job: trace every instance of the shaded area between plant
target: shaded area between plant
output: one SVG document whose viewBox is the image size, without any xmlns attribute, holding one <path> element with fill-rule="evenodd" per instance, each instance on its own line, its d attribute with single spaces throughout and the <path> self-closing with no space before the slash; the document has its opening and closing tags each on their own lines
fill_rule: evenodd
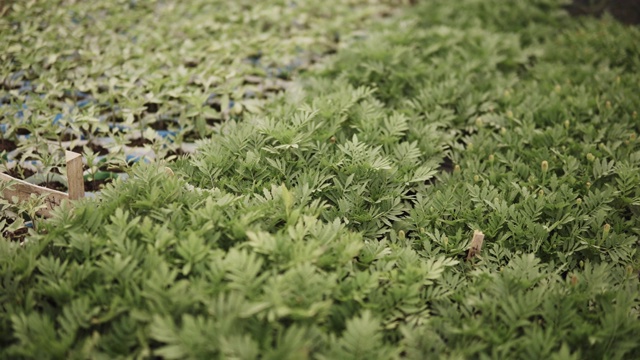
<svg viewBox="0 0 640 360">
<path fill-rule="evenodd" d="M 566 7 L 570 14 L 577 16 L 589 15 L 592 16 L 602 16 L 606 11 L 618 20 L 625 24 L 636 25 L 640 24 L 640 2 L 636 0 L 574 0 L 573 3 Z"/>
</svg>

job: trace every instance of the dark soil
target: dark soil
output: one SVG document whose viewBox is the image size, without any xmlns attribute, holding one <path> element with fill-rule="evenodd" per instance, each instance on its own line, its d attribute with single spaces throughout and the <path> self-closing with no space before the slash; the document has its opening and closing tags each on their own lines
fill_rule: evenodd
<svg viewBox="0 0 640 360">
<path fill-rule="evenodd" d="M 181 149 L 182 148 L 178 148 L 175 150 L 171 150 L 167 152 L 167 157 L 170 156 L 175 156 L 179 157 L 188 154 Z"/>
<path fill-rule="evenodd" d="M 155 103 L 147 103 L 144 105 L 146 109 L 146 112 L 152 114 L 157 112 L 159 108 L 159 105 Z"/>
<path fill-rule="evenodd" d="M 106 184 L 111 182 L 114 179 L 105 179 L 103 180 L 98 180 L 92 181 L 94 180 L 89 180 L 85 181 L 85 191 L 88 191 L 93 192 L 101 190 Z"/>
<path fill-rule="evenodd" d="M 56 181 L 52 182 L 49 182 L 41 184 L 40 186 L 46 187 L 46 188 L 63 192 L 65 192 L 67 191 L 67 187 L 60 183 Z"/>
<path fill-rule="evenodd" d="M 205 121 L 209 126 L 214 126 L 214 125 L 222 122 L 224 120 L 221 118 L 206 118 Z"/>
<path fill-rule="evenodd" d="M 58 141 L 56 140 L 65 141 L 71 141 L 77 139 L 77 136 L 69 133 L 64 133 L 60 135 L 58 135 L 60 136 L 53 139 L 49 139 L 51 140 Z"/>
<path fill-rule="evenodd" d="M 18 166 L 16 166 L 6 172 L 8 175 L 21 180 L 25 179 L 35 174 L 36 173 L 32 171 L 27 169 L 18 168 Z M 21 169 L 22 173 L 20 171 Z"/>
<path fill-rule="evenodd" d="M 186 142 L 194 142 L 194 141 L 202 139 L 202 136 L 196 132 L 194 131 L 189 131 L 183 135 L 183 140 Z M 215 124 L 215 122 L 212 122 L 211 125 Z"/>
<path fill-rule="evenodd" d="M 24 227 L 12 232 L 6 231 L 2 233 L 2 236 L 6 239 L 13 241 L 21 242 L 26 237 L 28 233 L 28 228 Z M 9 222 L 10 219 L 5 219 Z"/>
<path fill-rule="evenodd" d="M 149 123 L 148 126 L 149 127 L 155 130 L 177 130 L 178 125 L 176 121 L 170 120 L 159 120 L 152 123 Z"/>
<path fill-rule="evenodd" d="M 134 147 L 142 147 L 147 144 L 153 144 L 153 142 L 149 140 L 142 137 L 138 137 L 140 138 L 132 139 L 127 143 L 127 146 Z"/>
<path fill-rule="evenodd" d="M 13 150 L 17 149 L 17 146 L 14 141 L 2 139 L 1 141 L 0 139 L 0 152 L 4 151 L 9 152 L 13 151 Z"/>
<path fill-rule="evenodd" d="M 149 127 L 155 130 L 168 130 L 169 128 L 169 122 L 165 121 L 158 121 L 148 124 Z"/>
<path fill-rule="evenodd" d="M 625 24 L 634 25 L 640 24 L 640 0 L 574 0 L 572 4 L 567 7 L 568 12 L 574 16 L 584 16 L 584 15 L 600 17 L 605 13 L 609 13 L 619 21 Z"/>
<path fill-rule="evenodd" d="M 126 172 L 125 169 L 124 169 L 116 164 L 108 162 L 104 162 L 98 167 L 98 171 L 106 172 L 121 173 Z"/>
<path fill-rule="evenodd" d="M 109 154 L 109 150 L 108 149 L 96 144 L 90 142 L 84 146 L 88 147 L 95 154 L 100 155 L 105 155 Z M 81 154 L 82 154 L 84 150 L 83 146 L 77 146 L 73 148 L 72 147 L 71 151 Z"/>
</svg>

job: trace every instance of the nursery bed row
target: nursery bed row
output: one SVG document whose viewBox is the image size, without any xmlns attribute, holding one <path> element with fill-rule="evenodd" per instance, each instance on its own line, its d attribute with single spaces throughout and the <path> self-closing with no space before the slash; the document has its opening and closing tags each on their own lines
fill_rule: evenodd
<svg viewBox="0 0 640 360">
<path fill-rule="evenodd" d="M 258 113 L 263 102 L 286 87 L 291 75 L 307 68 L 324 56 L 364 35 L 356 32 L 373 19 L 393 13 L 394 2 L 350 1 L 324 4 L 270 1 L 258 3 L 193 1 L 183 4 L 172 2 L 114 2 L 100 3 L 70 2 L 64 6 L 52 7 L 45 1 L 10 4 L 12 8 L 0 21 L 2 62 L 0 69 L 0 118 L 2 122 L 3 147 L 16 147 L 16 143 L 28 136 L 62 142 L 68 138 L 117 137 L 117 129 L 130 129 L 140 133 L 154 128 L 158 143 L 179 141 L 189 143 L 209 135 L 212 124 L 247 113 Z M 108 149 L 112 156 L 127 156 L 122 147 Z M 23 154 L 36 144 L 26 144 L 17 151 Z M 154 154 L 164 159 L 167 153 Z"/>
<path fill-rule="evenodd" d="M 371 3 L 367 1 L 337 2 L 220 2 L 194 1 L 184 4 L 173 2 L 116 2 L 100 4 L 71 2 L 53 7 L 45 0 L 24 3 L 15 2 L 0 20 L 0 46 L 3 50 L 0 69 L 0 151 L 4 151 L 4 169 L 17 175 L 25 171 L 48 176 L 39 165 L 46 162 L 49 169 L 63 164 L 52 164 L 37 153 L 48 140 L 63 149 L 83 152 L 83 145 L 92 150 L 84 156 L 102 155 L 107 167 L 120 167 L 143 157 L 149 160 L 170 158 L 193 151 L 196 140 L 207 137 L 220 122 L 261 111 L 262 104 L 286 88 L 293 75 L 308 68 L 327 55 L 367 34 L 361 31 L 370 20 L 390 15 L 397 4 L 392 1 Z"/>
<path fill-rule="evenodd" d="M 0 171 L 29 182 L 64 191 L 66 187 L 62 157 L 55 155 L 70 150 L 83 154 L 85 165 L 85 189 L 90 197 L 115 178 L 125 179 L 128 166 L 139 161 L 169 160 L 193 152 L 199 139 L 206 138 L 222 122 L 262 112 L 262 105 L 285 89 L 295 74 L 305 71 L 323 58 L 350 43 L 366 38 L 366 23 L 394 13 L 395 1 L 371 2 L 366 1 L 340 2 L 254 2 L 214 3 L 194 0 L 188 4 L 173 2 L 147 2 L 139 4 L 120 2 L 100 4 L 70 2 L 52 7 L 44 0 L 16 4 L 0 20 L 0 46 L 2 50 L 0 72 Z M 16 216 L 2 217 L 11 223 Z M 194 22 L 207 25 L 193 27 Z M 202 9 L 194 15 L 193 8 Z"/>
</svg>

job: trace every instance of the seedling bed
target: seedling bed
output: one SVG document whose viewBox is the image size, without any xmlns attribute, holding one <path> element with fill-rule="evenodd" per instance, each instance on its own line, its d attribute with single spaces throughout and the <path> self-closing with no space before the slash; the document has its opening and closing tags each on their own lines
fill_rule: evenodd
<svg viewBox="0 0 640 360">
<path fill-rule="evenodd" d="M 65 155 L 66 166 L 67 193 L 48 187 L 38 186 L 3 173 L 0 173 L 0 181 L 4 182 L 4 191 L 2 195 L 4 199 L 14 202 L 27 202 L 33 195 L 38 196 L 42 196 L 44 206 L 37 211 L 38 215 L 49 217 L 54 208 L 61 205 L 63 201 L 76 200 L 85 197 L 84 182 L 82 174 L 82 158 L 80 154 L 67 151 Z"/>
</svg>

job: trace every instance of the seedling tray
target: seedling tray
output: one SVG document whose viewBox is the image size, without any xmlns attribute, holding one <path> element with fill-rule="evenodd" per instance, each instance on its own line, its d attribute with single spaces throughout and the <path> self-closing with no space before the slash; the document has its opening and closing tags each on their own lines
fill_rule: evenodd
<svg viewBox="0 0 640 360">
<path fill-rule="evenodd" d="M 0 181 L 13 184 L 2 193 L 3 198 L 16 202 L 22 202 L 26 201 L 33 195 L 39 196 L 40 195 L 44 196 L 44 207 L 37 211 L 38 215 L 46 217 L 50 217 L 54 208 L 62 204 L 63 201 L 80 199 L 85 196 L 84 189 L 84 183 L 82 173 L 82 156 L 77 153 L 66 151 L 66 161 L 68 192 L 63 192 L 32 184 L 0 172 Z"/>
</svg>

